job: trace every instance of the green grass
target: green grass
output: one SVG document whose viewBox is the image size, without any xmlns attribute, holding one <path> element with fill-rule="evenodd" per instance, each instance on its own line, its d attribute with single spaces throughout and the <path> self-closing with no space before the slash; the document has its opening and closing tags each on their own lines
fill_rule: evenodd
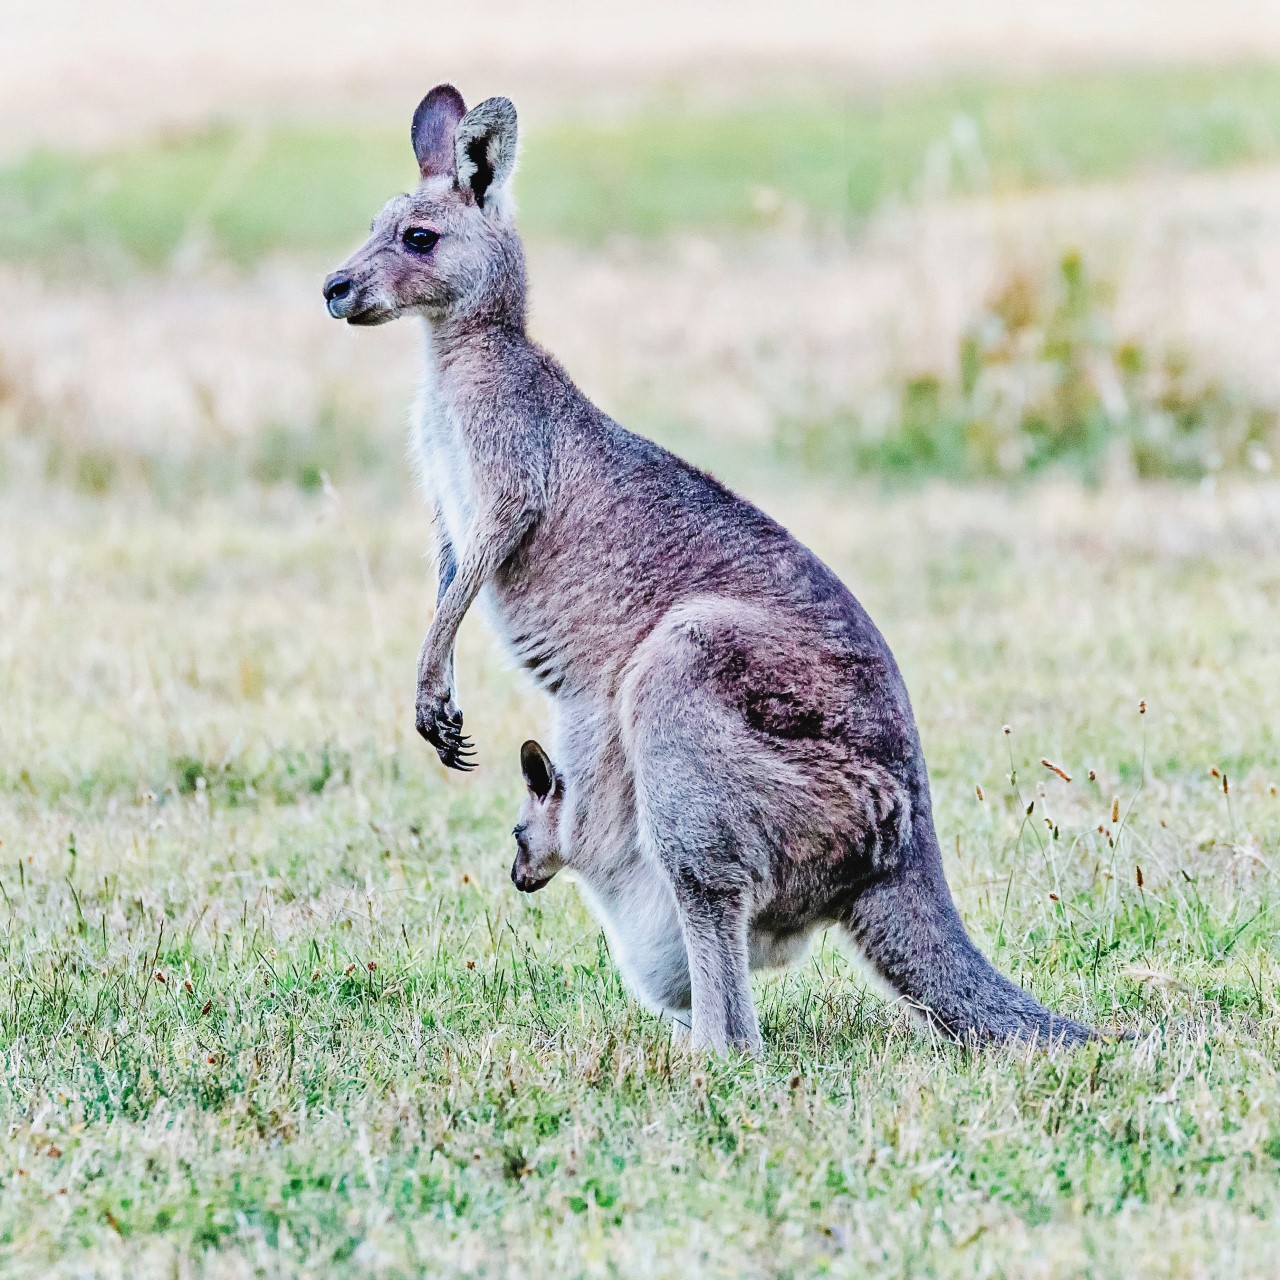
<svg viewBox="0 0 1280 1280">
<path fill-rule="evenodd" d="M 518 183 L 522 225 L 529 234 L 595 242 L 613 234 L 651 236 L 765 226 L 794 206 L 821 222 L 841 224 L 863 216 L 888 199 L 912 199 L 924 189 L 1007 190 L 1080 180 L 1117 179 L 1150 169 L 1200 170 L 1274 160 L 1280 153 L 1280 67 L 1256 66 L 1219 70 L 1104 71 L 1026 81 L 970 81 L 839 94 L 711 112 L 666 104 L 622 121 L 558 123 L 529 130 Z M 166 265 L 184 245 L 198 244 L 242 266 L 279 251 L 330 255 L 359 240 L 373 209 L 415 177 L 403 126 L 390 121 L 384 130 L 227 125 L 87 156 L 45 150 L 0 170 L 0 256 L 105 272 Z"/>
<path fill-rule="evenodd" d="M 568 882 L 525 899 L 507 881 L 520 739 L 542 728 L 544 712 L 468 622 L 461 650 L 460 698 L 482 755 L 477 775 L 445 775 L 411 729 L 412 665 L 430 602 L 420 554 L 426 520 L 417 508 L 353 491 L 341 513 L 306 495 L 224 499 L 170 513 L 137 496 L 9 495 L 0 507 L 0 1035 L 0 1270 L 7 1274 L 411 1275 L 1260 1276 L 1271 1274 L 1280 1230 L 1280 1010 L 1276 1005 L 1280 754 L 1280 587 L 1272 494 L 1240 488 L 1217 498 L 1171 489 L 834 497 L 769 488 L 761 496 L 857 588 L 898 652 L 921 719 L 951 881 L 974 934 L 1004 969 L 1073 1015 L 1139 1028 L 1146 1039 L 1057 1057 L 1010 1051 L 977 1056 L 921 1039 L 828 943 L 801 969 L 756 984 L 767 1038 L 764 1063 L 689 1061 L 624 993 L 596 927 Z M 1044 755 L 1069 769 L 1069 785 L 1038 764 Z"/>
</svg>

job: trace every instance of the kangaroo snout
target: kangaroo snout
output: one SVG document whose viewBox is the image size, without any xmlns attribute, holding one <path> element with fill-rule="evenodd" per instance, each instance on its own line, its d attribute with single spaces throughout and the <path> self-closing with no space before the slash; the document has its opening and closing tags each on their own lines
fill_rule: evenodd
<svg viewBox="0 0 1280 1280">
<path fill-rule="evenodd" d="M 380 297 L 376 282 L 368 279 L 367 274 L 342 267 L 330 274 L 324 281 L 323 294 L 328 312 L 334 319 L 345 319 L 349 324 L 368 326 L 380 324 L 392 318 L 394 314 Z"/>
<path fill-rule="evenodd" d="M 341 271 L 335 271 L 326 278 L 323 287 L 323 294 L 330 315 L 335 318 L 345 318 L 347 305 L 354 293 L 354 283 L 348 275 Z"/>
</svg>

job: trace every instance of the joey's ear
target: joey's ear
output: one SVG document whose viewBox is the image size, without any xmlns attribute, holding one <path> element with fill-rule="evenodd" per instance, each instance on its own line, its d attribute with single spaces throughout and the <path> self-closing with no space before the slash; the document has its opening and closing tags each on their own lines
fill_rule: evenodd
<svg viewBox="0 0 1280 1280">
<path fill-rule="evenodd" d="M 494 97 L 481 102 L 466 114 L 458 126 L 455 137 L 455 163 L 459 187 L 469 189 L 481 207 L 504 187 L 515 167 L 517 146 L 517 119 L 515 107 L 508 98 Z"/>
<path fill-rule="evenodd" d="M 411 128 L 411 137 L 421 176 L 426 178 L 443 174 L 453 174 L 455 170 L 455 134 L 459 123 L 466 115 L 465 103 L 459 92 L 450 84 L 441 84 L 432 89 L 423 99 L 414 113 Z"/>
<path fill-rule="evenodd" d="M 529 792 L 539 801 L 545 801 L 551 794 L 558 780 L 558 776 L 548 755 L 537 741 L 529 740 L 522 745 L 520 756 L 522 773 Z"/>
</svg>

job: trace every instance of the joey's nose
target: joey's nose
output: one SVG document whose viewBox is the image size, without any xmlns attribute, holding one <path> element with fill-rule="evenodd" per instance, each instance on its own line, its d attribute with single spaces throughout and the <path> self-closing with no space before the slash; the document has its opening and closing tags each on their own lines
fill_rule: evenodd
<svg viewBox="0 0 1280 1280">
<path fill-rule="evenodd" d="M 324 282 L 323 293 L 326 303 L 331 304 L 344 298 L 352 291 L 353 283 L 350 277 L 338 272 L 330 275 Z"/>
<path fill-rule="evenodd" d="M 521 864 L 519 856 L 511 869 L 511 879 L 516 888 L 523 893 L 533 893 L 539 891 L 549 883 L 551 877 L 543 878 L 534 878 Z"/>
</svg>

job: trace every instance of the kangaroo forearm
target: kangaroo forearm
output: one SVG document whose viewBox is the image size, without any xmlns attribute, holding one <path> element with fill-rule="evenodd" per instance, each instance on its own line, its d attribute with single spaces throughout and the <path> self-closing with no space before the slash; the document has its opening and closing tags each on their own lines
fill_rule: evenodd
<svg viewBox="0 0 1280 1280">
<path fill-rule="evenodd" d="M 438 579 L 436 599 L 436 610 L 438 614 L 449 588 L 456 578 L 458 569 L 457 559 L 454 547 L 444 530 L 444 520 L 437 514 L 438 541 Z M 453 653 L 451 647 L 446 656 L 446 679 L 448 684 L 453 685 Z"/>
<path fill-rule="evenodd" d="M 420 678 L 429 678 L 445 670 L 450 659 L 461 623 L 482 587 L 511 556 L 526 536 L 534 520 L 534 512 L 522 510 L 514 518 L 504 521 L 500 530 L 492 530 L 474 537 L 460 561 L 454 562 L 452 572 L 446 581 L 443 560 L 441 570 L 441 590 L 437 610 L 424 643 L 420 666 Z"/>
<path fill-rule="evenodd" d="M 438 557 L 438 583 L 436 603 L 438 610 L 448 589 L 456 577 L 458 568 L 456 555 L 452 543 L 442 531 L 439 536 Z"/>
<path fill-rule="evenodd" d="M 449 663 L 461 623 L 487 577 L 479 566 L 464 566 L 457 572 L 443 594 L 424 643 L 420 665 L 420 679 L 427 679 L 444 671 Z"/>
</svg>

